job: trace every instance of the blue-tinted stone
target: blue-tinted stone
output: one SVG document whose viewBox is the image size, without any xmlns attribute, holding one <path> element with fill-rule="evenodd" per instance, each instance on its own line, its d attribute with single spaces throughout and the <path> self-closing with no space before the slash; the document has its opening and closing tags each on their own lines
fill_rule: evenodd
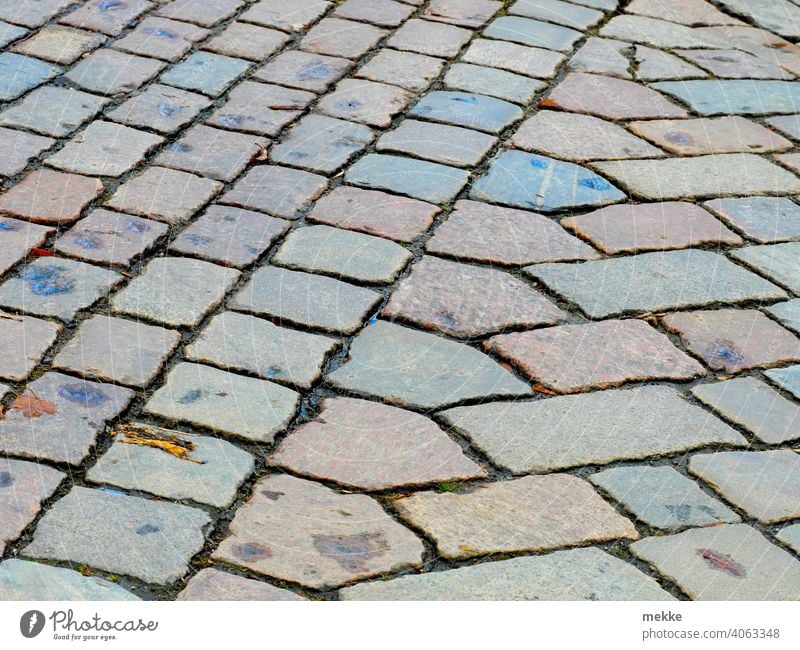
<svg viewBox="0 0 800 650">
<path fill-rule="evenodd" d="M 765 310 L 770 314 L 779 320 L 781 324 L 799 334 L 800 334 L 800 299 L 796 299 L 776 304 Z"/>
<path fill-rule="evenodd" d="M 251 66 L 250 62 L 206 52 L 196 52 L 183 62 L 168 70 L 161 78 L 161 82 L 189 90 L 195 90 L 210 96 L 216 96 L 220 94 Z"/>
<path fill-rule="evenodd" d="M 732 256 L 759 271 L 762 275 L 794 292 L 800 292 L 800 242 L 790 242 L 768 245 L 743 247 L 732 252 Z"/>
<path fill-rule="evenodd" d="M 47 81 L 62 72 L 61 68 L 30 57 L 4 51 L 0 56 L 0 101 L 8 101 L 16 98 L 33 88 Z"/>
<path fill-rule="evenodd" d="M 411 115 L 436 121 L 463 126 L 493 133 L 497 133 L 523 116 L 521 109 L 513 104 L 491 97 L 461 92 L 433 91 L 424 96 L 416 106 L 410 111 Z"/>
<path fill-rule="evenodd" d="M 543 212 L 549 212 L 572 207 L 608 205 L 625 199 L 625 194 L 603 178 L 585 168 L 575 164 L 517 151 L 507 151 L 498 156 L 491 164 L 489 173 L 474 183 L 471 192 L 471 198 L 517 207 L 533 209 Z"/>
<path fill-rule="evenodd" d="M 460 63 L 451 66 L 445 77 L 444 82 L 447 87 L 459 90 L 487 95 L 517 103 L 526 104 L 532 100 L 534 94 L 544 88 L 546 84 L 541 81 L 495 68 Z"/>
<path fill-rule="evenodd" d="M 694 80 L 654 83 L 651 87 L 681 99 L 698 113 L 705 116 L 726 114 L 757 115 L 780 113 L 788 114 L 795 113 L 800 102 L 800 82 L 791 82 L 771 80 L 745 80 Z"/>
<path fill-rule="evenodd" d="M 509 13 L 526 17 L 540 19 L 578 29 L 583 30 L 596 24 L 603 18 L 603 13 L 597 10 L 558 0 L 518 0 L 509 8 Z"/>
<path fill-rule="evenodd" d="M 27 33 L 26 29 L 0 21 L 0 47 L 3 47 Z"/>
<path fill-rule="evenodd" d="M 565 52 L 569 51 L 582 36 L 580 32 L 553 24 L 519 17 L 506 16 L 495 19 L 482 33 L 488 37 L 515 42 L 527 45 Z"/>
<path fill-rule="evenodd" d="M 789 392 L 795 397 L 800 399 L 800 365 L 795 365 L 785 368 L 769 370 L 765 372 L 767 377 L 780 387 Z"/>
<path fill-rule="evenodd" d="M 348 170 L 345 177 L 347 183 L 364 187 L 387 190 L 435 203 L 442 203 L 452 200 L 466 183 L 468 179 L 468 172 L 435 163 L 397 156 L 378 154 L 369 154 L 361 159 Z"/>
</svg>

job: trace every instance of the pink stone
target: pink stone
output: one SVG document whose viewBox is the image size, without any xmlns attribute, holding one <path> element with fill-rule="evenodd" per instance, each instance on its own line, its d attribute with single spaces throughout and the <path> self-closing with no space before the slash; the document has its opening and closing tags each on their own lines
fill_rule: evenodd
<svg viewBox="0 0 800 650">
<path fill-rule="evenodd" d="M 0 212 L 24 218 L 37 223 L 58 224 L 75 221 L 86 206 L 103 192 L 103 186 L 99 179 L 42 169 L 31 173 L 9 191 L 0 197 Z"/>
<path fill-rule="evenodd" d="M 224 572 L 213 568 L 208 568 L 200 571 L 190 579 L 184 590 L 177 595 L 177 601 L 299 601 L 304 599 L 291 591 L 275 587 L 267 583 Z"/>
</svg>

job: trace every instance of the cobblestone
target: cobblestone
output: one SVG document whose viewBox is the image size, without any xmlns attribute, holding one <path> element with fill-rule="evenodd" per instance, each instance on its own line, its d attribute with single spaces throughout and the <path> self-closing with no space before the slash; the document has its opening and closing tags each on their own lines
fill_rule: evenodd
<svg viewBox="0 0 800 650">
<path fill-rule="evenodd" d="M 111 95 L 133 91 L 154 77 L 165 67 L 164 63 L 156 60 L 132 55 L 109 49 L 101 49 L 84 58 L 73 67 L 65 74 L 65 78 L 85 90 L 105 95 Z"/>
<path fill-rule="evenodd" d="M 77 571 L 18 559 L 9 559 L 0 564 L 0 601 L 137 601 L 140 599 L 112 582 L 93 576 L 84 576 Z"/>
<path fill-rule="evenodd" d="M 84 208 L 102 193 L 104 185 L 98 180 L 45 169 L 40 169 L 30 173 L 17 185 L 0 197 L 0 211 L 9 215 L 24 218 L 37 223 L 56 224 L 68 223 L 76 220 Z"/>
<path fill-rule="evenodd" d="M 182 601 L 292 601 L 303 599 L 289 590 L 278 588 L 268 584 L 223 572 L 213 568 L 203 569 L 190 579 L 185 589 L 178 594 L 177 600 Z"/>
<path fill-rule="evenodd" d="M 800 239 L 800 207 L 789 199 L 781 197 L 750 197 L 733 199 L 716 199 L 706 202 L 704 206 L 716 213 L 727 223 L 749 238 L 761 243 L 770 243 Z"/>
<path fill-rule="evenodd" d="M 209 106 L 209 101 L 201 95 L 158 84 L 153 84 L 140 94 L 132 98 L 110 113 L 109 117 L 116 121 L 135 126 L 148 128 L 164 134 L 174 132 L 192 122 L 199 113 Z"/>
<path fill-rule="evenodd" d="M 11 317 L 7 314 L 0 312 L 0 316 L 7 316 L 0 320 L 0 378 L 12 381 L 23 381 L 43 358 L 46 352 L 55 341 L 62 328 L 58 325 L 52 322 L 28 316 Z M 22 355 L 17 351 L 22 350 Z"/>
<path fill-rule="evenodd" d="M 95 95 L 72 89 L 50 86 L 45 86 L 34 91 L 25 97 L 21 102 L 0 112 L 0 124 L 10 127 L 20 127 L 32 130 L 38 133 L 54 137 L 62 137 L 68 135 L 99 113 L 109 100 Z"/>
<path fill-rule="evenodd" d="M 413 91 L 423 91 L 439 75 L 444 65 L 443 60 L 420 54 L 389 49 L 382 49 L 362 67 L 357 71 L 356 76 L 374 81 L 392 84 Z"/>
<path fill-rule="evenodd" d="M 62 65 L 69 65 L 73 63 L 83 55 L 94 50 L 102 45 L 106 40 L 104 36 L 95 33 L 57 25 L 52 25 L 44 28 L 29 38 L 15 45 L 14 51 L 22 54 Z M 18 35 L 24 34 L 23 29 Z"/>
<path fill-rule="evenodd" d="M 781 243 L 772 245 L 752 246 L 733 251 L 730 255 L 755 269 L 777 284 L 784 286 L 794 292 L 800 292 L 800 274 L 798 274 L 798 261 L 797 254 L 800 244 L 796 243 Z"/>
<path fill-rule="evenodd" d="M 238 181 L 234 188 L 222 196 L 219 202 L 251 209 L 287 219 L 295 219 L 306 206 L 323 192 L 327 185 L 327 179 L 318 175 L 285 167 L 261 165 L 254 168 Z"/>
</svg>

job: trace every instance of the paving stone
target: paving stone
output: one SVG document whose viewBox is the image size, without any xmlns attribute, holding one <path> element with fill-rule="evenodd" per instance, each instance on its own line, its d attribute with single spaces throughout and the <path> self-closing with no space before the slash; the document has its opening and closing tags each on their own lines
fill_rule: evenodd
<svg viewBox="0 0 800 650">
<path fill-rule="evenodd" d="M 353 63 L 346 59 L 313 54 L 296 50 L 291 50 L 278 55 L 263 67 L 255 71 L 252 76 L 253 79 L 316 92 L 322 92 L 344 75 Z"/>
<path fill-rule="evenodd" d="M 509 14 L 538 19 L 583 31 L 595 25 L 603 19 L 604 15 L 601 11 L 558 0 L 516 0 L 509 9 Z"/>
<path fill-rule="evenodd" d="M 771 300 L 786 297 L 784 292 L 774 285 L 732 263 L 723 256 L 705 250 L 686 250 L 648 253 L 634 256 L 588 262 L 581 264 L 544 264 L 527 267 L 526 272 L 554 291 L 576 304 L 592 318 L 602 318 L 626 312 L 653 312 L 672 309 L 696 307 L 717 303 L 735 303 L 756 300 Z"/>
<path fill-rule="evenodd" d="M 37 27 L 45 23 L 69 5 L 73 4 L 74 0 L 39 0 L 34 3 L 21 3 L 16 0 L 0 0 L 0 19 L 6 20 L 29 27 Z"/>
<path fill-rule="evenodd" d="M 800 178 L 755 154 L 740 153 L 736 154 L 718 154 L 685 158 L 671 158 L 662 160 L 620 161 L 597 162 L 593 166 L 627 188 L 635 195 L 650 200 L 661 200 L 691 198 L 717 197 L 721 195 L 739 195 L 746 194 L 800 192 Z"/>
<path fill-rule="evenodd" d="M 784 302 L 782 302 L 765 309 L 765 311 L 773 316 L 785 327 L 797 333 L 800 333 L 800 299 L 794 299 Z"/>
<path fill-rule="evenodd" d="M 207 124 L 237 131 L 242 131 L 259 135 L 275 136 L 286 125 L 294 120 L 315 97 L 312 93 L 277 86 L 246 81 L 232 90 L 226 103 L 207 120 Z"/>
<path fill-rule="evenodd" d="M 273 258 L 273 263 L 290 268 L 314 272 L 320 272 L 327 275 L 369 283 L 391 283 L 406 265 L 412 256 L 404 247 L 385 239 L 322 225 L 316 225 L 297 229 L 290 233 Z"/>
<path fill-rule="evenodd" d="M 54 317 L 66 322 L 72 320 L 78 311 L 90 306 L 107 293 L 124 278 L 118 273 L 73 260 L 51 257 L 44 257 L 36 259 L 22 268 L 18 277 L 7 280 L 0 288 L 0 305 L 39 315 Z"/>
<path fill-rule="evenodd" d="M 410 111 L 411 116 L 462 126 L 492 133 L 498 133 L 523 116 L 522 112 L 518 106 L 493 97 L 453 91 L 432 91 L 424 96 Z"/>
<path fill-rule="evenodd" d="M 28 34 L 28 30 L 22 27 L 10 24 L 0 20 L 0 47 L 4 47 L 13 42 Z M 22 51 L 15 48 L 13 48 L 17 51 Z"/>
<path fill-rule="evenodd" d="M 159 84 L 152 84 L 145 91 L 129 99 L 109 114 L 109 119 L 134 126 L 146 127 L 162 133 L 170 133 L 184 127 L 195 119 L 200 112 L 207 108 L 210 104 L 209 100 L 201 95 Z"/>
<path fill-rule="evenodd" d="M 406 119 L 394 130 L 384 134 L 377 142 L 376 150 L 411 154 L 413 156 L 461 167 L 471 167 L 477 165 L 480 161 L 497 142 L 496 138 L 479 132 L 452 126 L 424 122 L 410 119 Z"/>
<path fill-rule="evenodd" d="M 730 114 L 751 115 L 760 115 L 780 113 L 795 113 L 800 97 L 800 83 L 770 80 L 737 80 L 691 80 L 676 82 L 661 82 L 653 84 L 653 88 L 678 98 L 700 115 L 707 116 Z"/>
<path fill-rule="evenodd" d="M 113 385 L 96 383 L 53 372 L 49 372 L 31 383 L 22 395 L 34 396 L 40 400 L 44 400 L 47 408 L 39 417 L 32 414 L 39 412 L 11 407 L 0 421 L 0 449 L 4 454 L 49 460 L 78 466 L 86 457 L 95 444 L 96 438 L 105 428 L 105 421 L 117 417 L 127 406 L 134 396 L 133 391 Z"/>
<path fill-rule="evenodd" d="M 267 140 L 252 135 L 236 133 L 213 128 L 198 124 L 186 131 L 180 139 L 164 148 L 153 163 L 163 166 L 190 172 L 221 181 L 231 181 L 243 171 L 254 157 L 268 146 Z"/>
<path fill-rule="evenodd" d="M 478 38 L 472 41 L 461 60 L 466 62 L 499 68 L 533 77 L 547 79 L 554 77 L 559 65 L 565 58 L 563 54 L 544 49 L 528 47 L 509 42 L 483 39 Z"/>
<path fill-rule="evenodd" d="M 769 542 L 750 526 L 739 524 L 692 529 L 673 536 L 649 537 L 631 545 L 630 549 L 637 556 L 652 565 L 661 573 L 678 584 L 693 600 L 794 600 L 800 597 L 800 564 L 787 553 Z"/>
<path fill-rule="evenodd" d="M 626 8 L 626 12 L 657 18 L 690 26 L 711 25 L 731 25 L 742 24 L 739 20 L 723 13 L 704 0 L 674 0 L 668 4 L 660 0 L 634 0 Z"/>
<path fill-rule="evenodd" d="M 319 101 L 317 108 L 322 112 L 334 117 L 352 120 L 374 126 L 384 128 L 390 126 L 393 116 L 405 108 L 412 99 L 412 95 L 409 91 L 390 85 L 370 81 L 353 79 L 346 79 L 339 82 L 334 90 Z"/>
<path fill-rule="evenodd" d="M 141 174 L 124 182 L 107 203 L 109 207 L 171 223 L 179 223 L 187 220 L 212 198 L 222 187 L 221 183 L 178 171 L 159 167 L 149 167 Z"/>
<path fill-rule="evenodd" d="M 785 368 L 769 370 L 764 373 L 769 379 L 779 387 L 789 392 L 796 398 L 800 399 L 800 365 L 795 365 Z"/>
<path fill-rule="evenodd" d="M 716 77 L 723 79 L 775 79 L 790 80 L 796 78 L 779 65 L 748 53 L 735 50 L 701 50 L 676 50 L 676 53 L 688 59 L 698 66 L 711 73 Z"/>
<path fill-rule="evenodd" d="M 57 25 L 48 25 L 27 39 L 15 45 L 14 51 L 29 56 L 63 65 L 69 65 L 73 63 L 83 55 L 101 46 L 106 40 L 104 36 L 95 33 Z"/>
<path fill-rule="evenodd" d="M 147 56 L 163 60 L 174 62 L 180 59 L 192 48 L 194 44 L 207 38 L 210 32 L 204 28 L 182 22 L 156 17 L 145 17 L 134 30 L 121 39 L 114 41 L 113 48 L 137 55 Z"/>
<path fill-rule="evenodd" d="M 800 173 L 800 155 L 797 153 L 790 153 L 786 154 L 782 154 L 775 156 L 776 160 L 796 173 Z"/>
<path fill-rule="evenodd" d="M 440 59 L 411 52 L 405 52 L 388 49 L 382 49 L 355 73 L 357 77 L 390 84 L 414 91 L 424 91 L 440 73 L 446 63 Z"/>
<path fill-rule="evenodd" d="M 800 115 L 787 115 L 785 116 L 781 116 L 769 118 L 765 120 L 768 125 L 780 131 L 795 140 L 800 140 Z"/>
<path fill-rule="evenodd" d="M 199 51 L 194 53 L 180 63 L 172 67 L 159 78 L 163 83 L 188 90 L 193 90 L 212 97 L 219 96 L 232 84 L 247 71 L 251 64 L 247 61 L 208 52 Z"/>
<path fill-rule="evenodd" d="M 39 523 L 32 542 L 23 550 L 26 557 L 82 563 L 112 573 L 130 575 L 154 584 L 166 584 L 178 580 L 188 571 L 191 558 L 203 548 L 205 531 L 211 524 L 211 518 L 203 511 L 176 504 L 151 500 L 76 486 L 51 509 L 45 515 Z M 109 513 L 113 513 L 113 525 L 109 525 Z"/>
<path fill-rule="evenodd" d="M 602 500 L 588 483 L 576 477 L 563 474 L 554 474 L 546 476 L 532 476 L 480 486 L 461 493 L 423 492 L 392 502 L 400 515 L 433 538 L 440 554 L 448 558 L 462 558 L 492 553 L 538 551 L 565 546 L 623 538 L 636 540 L 639 536 L 632 523 L 615 512 L 613 508 Z"/>
<path fill-rule="evenodd" d="M 92 0 L 60 19 L 61 23 L 114 36 L 119 34 L 130 24 L 142 15 L 157 5 L 145 0 L 129 0 L 125 2 L 110 2 L 103 0 Z"/>
<path fill-rule="evenodd" d="M 5 544 L 16 539 L 40 512 L 42 502 L 50 498 L 66 475 L 52 468 L 24 461 L 5 458 L 0 460 L 0 511 L 2 518 L 0 525 L 0 554 L 5 550 Z M 3 564 L 0 568 L 0 595 L 4 594 L 3 581 Z"/>
<path fill-rule="evenodd" d="M 335 339 L 279 327 L 263 319 L 233 312 L 225 312 L 214 317 L 198 338 L 187 347 L 186 355 L 189 359 L 237 371 L 245 371 L 263 378 L 304 388 L 308 388 L 319 379 L 326 360 L 339 342 Z"/>
<path fill-rule="evenodd" d="M 76 90 L 51 86 L 46 86 L 35 90 L 17 104 L 9 107 L 0 113 L 0 124 L 13 127 L 22 127 L 48 136 L 59 137 L 67 136 L 99 113 L 110 100 Z"/>
<path fill-rule="evenodd" d="M 354 156 L 365 148 L 374 138 L 372 130 L 363 125 L 331 118 L 321 115 L 312 114 L 305 117 L 284 136 L 280 144 L 275 145 L 270 152 L 270 159 L 279 163 L 288 164 L 325 173 L 333 173 L 344 165 Z"/>
<path fill-rule="evenodd" d="M 590 36 L 586 41 L 570 59 L 568 63 L 568 69 L 577 72 L 601 74 L 626 79 L 632 79 L 630 54 L 631 45 L 623 41 Z"/>
<path fill-rule="evenodd" d="M 254 469 L 254 460 L 252 456 L 229 442 L 216 438 L 154 428 L 134 423 L 133 427 L 142 427 L 147 433 L 172 436 L 190 445 L 189 460 L 176 457 L 163 449 L 131 443 L 122 431 L 117 431 L 112 445 L 88 471 L 87 478 L 91 482 L 105 484 L 145 492 L 179 501 L 188 500 L 221 508 L 229 507 L 236 498 L 239 488 Z"/>
<path fill-rule="evenodd" d="M 611 254 L 617 253 L 692 247 L 710 244 L 742 244 L 742 239 L 697 205 L 686 202 L 666 202 L 662 203 L 628 204 L 611 206 L 583 215 L 563 219 L 561 225 L 578 234 L 604 252 Z"/>
<path fill-rule="evenodd" d="M 794 292 L 800 291 L 800 273 L 799 269 L 800 261 L 797 256 L 800 249 L 800 244 L 792 242 L 758 246 L 751 246 L 730 252 L 732 256 L 757 270 L 774 282 L 786 287 Z"/>
<path fill-rule="evenodd" d="M 473 183 L 470 198 L 517 207 L 534 209 L 543 212 L 551 212 L 563 209 L 605 205 L 623 200 L 626 196 L 609 182 L 588 169 L 571 163 L 518 151 L 505 151 L 494 159 L 487 174 Z"/>
<path fill-rule="evenodd" d="M 39 247 L 44 243 L 49 234 L 53 232 L 53 228 L 33 224 L 26 222 L 0 217 L 0 275 L 4 273 L 26 257 L 32 249 Z"/>
<path fill-rule="evenodd" d="M 380 397 L 388 403 L 425 409 L 432 409 L 464 400 L 503 395 L 528 395 L 531 391 L 527 386 L 491 359 L 472 348 L 431 334 L 420 332 L 382 321 L 378 321 L 364 330 L 351 344 L 349 361 L 328 376 L 329 382 L 338 388 Z"/>
<path fill-rule="evenodd" d="M 163 62 L 148 58 L 140 57 L 109 49 L 99 49 L 80 61 L 63 76 L 83 89 L 101 94 L 112 95 L 119 93 L 125 93 L 135 90 L 157 75 L 160 70 L 166 66 Z"/>
<path fill-rule="evenodd" d="M 480 27 L 485 23 L 502 7 L 502 3 L 492 0 L 430 0 L 427 7 L 422 15 L 425 19 L 439 22 L 443 22 L 468 27 Z"/>
<path fill-rule="evenodd" d="M 772 30 L 783 36 L 794 38 L 800 37 L 800 9 L 794 4 L 786 0 L 752 1 L 746 2 L 742 0 L 720 0 L 723 7 L 734 13 L 750 17 L 761 27 Z"/>
<path fill-rule="evenodd" d="M 618 8 L 619 0 L 579 0 L 574 4 L 579 4 L 585 6 L 608 11 L 612 11 Z"/>
<path fill-rule="evenodd" d="M 237 21 L 232 23 L 219 34 L 203 45 L 203 49 L 212 51 L 218 54 L 257 62 L 264 60 L 284 46 L 290 40 L 287 35 L 279 31 Z"/>
<path fill-rule="evenodd" d="M 345 186 L 340 186 L 318 201 L 307 218 L 310 221 L 379 236 L 402 242 L 411 242 L 420 236 L 431 226 L 439 208 L 433 205 L 412 199 L 374 191 Z"/>
<path fill-rule="evenodd" d="M 161 0 L 163 6 L 155 11 L 156 14 L 200 25 L 206 27 L 211 27 L 231 16 L 239 9 L 245 5 L 248 0 L 206 0 L 200 4 L 193 0 L 176 0 L 165 3 Z"/>
<path fill-rule="evenodd" d="M 691 526 L 695 527 L 716 525 L 720 523 L 737 523 L 741 520 L 734 512 L 702 491 L 698 485 L 669 466 L 627 466 L 608 469 L 590 476 L 590 481 L 607 492 L 634 514 L 637 520 L 664 530 L 675 530 Z"/>
<path fill-rule="evenodd" d="M 48 81 L 62 72 L 61 68 L 38 59 L 10 52 L 1 52 L 0 57 L 0 101 L 9 101 L 15 99 L 30 90 Z"/>
<path fill-rule="evenodd" d="M 606 464 L 620 460 L 631 460 L 679 453 L 713 444 L 746 446 L 746 440 L 733 429 L 703 409 L 687 402 L 672 387 L 649 385 L 640 387 L 562 396 L 527 402 L 500 402 L 450 409 L 441 414 L 444 421 L 469 437 L 473 445 L 485 453 L 496 463 L 516 473 L 549 471 L 591 464 Z"/>
<path fill-rule="evenodd" d="M 292 271 L 270 266 L 265 266 L 256 270 L 248 283 L 229 302 L 230 307 L 278 319 L 280 323 L 308 326 L 320 330 L 350 334 L 359 329 L 368 314 L 382 298 L 381 294 L 323 276 Z"/>
<path fill-rule="evenodd" d="M 269 165 L 259 165 L 250 170 L 233 188 L 221 197 L 220 202 L 264 212 L 287 219 L 297 219 L 301 212 L 326 189 L 328 182 L 325 177 L 307 172 L 284 167 Z"/>
<path fill-rule="evenodd" d="M 683 109 L 669 101 L 664 96 L 648 87 L 627 80 L 592 74 L 573 72 L 567 75 L 550 94 L 548 98 L 549 106 L 569 111 L 591 114 L 613 120 L 645 118 L 688 117 Z M 687 82 L 666 82 L 683 84 Z M 663 84 L 655 84 L 656 89 Z"/>
<path fill-rule="evenodd" d="M 347 0 L 338 6 L 333 15 L 338 18 L 348 19 L 367 22 L 384 27 L 398 27 L 414 12 L 414 8 L 393 0 Z"/>
<path fill-rule="evenodd" d="M 636 44 L 633 57 L 637 65 L 635 73 L 636 79 L 642 81 L 700 78 L 708 76 L 706 72 L 695 66 L 675 56 L 660 50 Z"/>
<path fill-rule="evenodd" d="M 527 601 L 586 600 L 672 600 L 671 596 L 652 579 L 626 563 L 595 548 L 576 548 L 534 557 L 522 557 L 482 563 L 464 567 L 360 584 L 340 590 L 340 600 L 373 601 L 420 601 L 424 600 L 443 601 L 449 600 L 468 601 L 490 600 L 495 601 L 523 600 Z"/>
<path fill-rule="evenodd" d="M 301 396 L 294 391 L 272 382 L 234 374 L 196 363 L 178 363 L 169 373 L 165 384 L 155 392 L 145 405 L 145 412 L 173 420 L 180 421 L 249 440 L 264 443 L 272 442 L 275 435 L 284 429 L 295 415 Z"/>
<path fill-rule="evenodd" d="M 534 95 L 546 87 L 546 83 L 499 69 L 460 63 L 456 63 L 449 68 L 444 80 L 445 86 L 449 88 L 474 93 L 483 94 L 521 104 L 527 104 L 532 101 Z"/>
<path fill-rule="evenodd" d="M 159 257 L 148 262 L 143 272 L 112 298 L 113 309 L 120 313 L 144 318 L 173 327 L 194 327 L 200 322 L 205 314 L 219 304 L 226 293 L 238 279 L 240 273 L 236 270 L 218 266 L 205 261 L 188 258 L 177 258 Z"/>
<path fill-rule="evenodd" d="M 7 601 L 139 601 L 140 599 L 112 582 L 93 576 L 84 576 L 80 572 L 39 563 L 14 559 L 8 559 L 0 565 L 0 600 Z"/>
<path fill-rule="evenodd" d="M 508 328 L 529 327 L 560 322 L 566 315 L 547 299 L 523 282 L 501 271 L 455 263 L 426 255 L 413 266 L 410 276 L 403 280 L 383 311 L 384 315 L 392 319 L 413 323 L 425 328 L 461 338 L 466 338 L 502 331 Z"/>
<path fill-rule="evenodd" d="M 777 538 L 791 547 L 795 552 L 800 553 L 800 524 L 784 527 L 777 535 Z"/>
<path fill-rule="evenodd" d="M 21 381 L 25 380 L 54 342 L 61 330 L 61 326 L 51 322 L 28 316 L 17 316 L 6 314 L 0 310 L 0 378 L 13 381 Z"/>
<path fill-rule="evenodd" d="M 260 0 L 245 12 L 240 18 L 245 21 L 267 26 L 275 27 L 284 31 L 298 31 L 305 30 L 329 9 L 332 3 L 320 0 L 293 0 L 291 4 L 291 10 L 288 10 L 285 0 Z"/>
<path fill-rule="evenodd" d="M 211 556 L 283 580 L 287 580 L 315 588 L 330 588 L 368 577 L 421 565 L 423 546 L 413 533 L 391 519 L 376 502 L 364 494 L 340 494 L 322 485 L 292 476 L 267 476 L 255 485 L 253 498 L 238 510 L 230 526 L 231 533 Z"/>
<path fill-rule="evenodd" d="M 304 599 L 289 590 L 278 588 L 266 583 L 230 574 L 211 568 L 201 570 L 193 577 L 189 581 L 184 590 L 179 593 L 176 600 L 181 601 L 296 601 Z"/>
<path fill-rule="evenodd" d="M 788 198 L 778 197 L 748 197 L 732 199 L 715 199 L 702 204 L 722 218 L 721 219 L 748 237 L 760 243 L 769 243 L 800 239 L 800 207 Z"/>
<path fill-rule="evenodd" d="M 233 207 L 212 205 L 202 216 L 181 232 L 171 244 L 169 250 L 188 254 L 222 264 L 239 268 L 250 265 L 255 261 L 290 227 L 286 221 L 255 212 Z"/>
<path fill-rule="evenodd" d="M 388 46 L 400 50 L 409 51 L 432 56 L 450 59 L 458 55 L 461 49 L 473 36 L 473 32 L 456 26 L 413 18 L 404 23 L 402 27 L 395 31 L 385 44 Z"/>
<path fill-rule="evenodd" d="M 318 54 L 341 57 L 351 59 L 357 59 L 374 47 L 388 32 L 372 25 L 336 18 L 324 18 L 307 32 L 301 41 L 299 47 L 304 50 Z"/>
<path fill-rule="evenodd" d="M 525 45 L 565 52 L 569 52 L 575 44 L 582 36 L 581 32 L 547 22 L 514 16 L 504 16 L 494 19 L 483 32 L 483 36 L 519 43 Z"/>
<path fill-rule="evenodd" d="M 382 154 L 367 154 L 348 169 L 345 175 L 345 181 L 359 186 L 395 192 L 433 203 L 443 203 L 452 200 L 461 190 L 468 181 L 468 175 L 466 171 L 435 163 L 397 156 Z"/>
<path fill-rule="evenodd" d="M 113 382 L 128 386 L 143 387 L 153 379 L 181 340 L 178 332 L 133 321 L 96 315 L 81 323 L 76 334 L 64 347 L 52 363 L 55 368 L 70 370 L 87 378 Z"/>
<path fill-rule="evenodd" d="M 55 140 L 25 132 L 0 127 L 0 177 L 4 176 L 8 177 L 13 176 L 20 172 L 28 165 L 29 161 L 35 158 L 43 151 L 55 144 Z M 0 115 L 0 121 L 2 121 L 2 115 Z"/>
<path fill-rule="evenodd" d="M 692 390 L 693 395 L 725 418 L 745 428 L 758 438 L 769 444 L 778 444 L 800 438 L 800 407 L 793 402 L 784 398 L 762 381 L 752 377 L 742 377 L 730 380 L 695 386 Z"/>
<path fill-rule="evenodd" d="M 511 139 L 512 146 L 528 151 L 537 151 L 560 158 L 579 162 L 599 159 L 626 158 L 646 158 L 661 157 L 665 155 L 662 151 L 626 131 L 621 127 L 592 116 L 545 110 L 537 113 L 525 121 Z"/>
<path fill-rule="evenodd" d="M 634 15 L 620 15 L 612 17 L 598 32 L 601 36 L 644 44 L 663 49 L 682 48 L 720 48 L 729 45 L 721 38 L 708 33 L 669 21 Z"/>
</svg>

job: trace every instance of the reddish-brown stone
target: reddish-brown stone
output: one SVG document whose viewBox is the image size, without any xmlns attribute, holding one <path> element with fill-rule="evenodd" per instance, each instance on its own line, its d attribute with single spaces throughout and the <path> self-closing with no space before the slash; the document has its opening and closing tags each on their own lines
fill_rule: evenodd
<svg viewBox="0 0 800 650">
<path fill-rule="evenodd" d="M 86 206 L 103 192 L 103 186 L 99 179 L 41 169 L 31 173 L 5 194 L 0 197 L 0 212 L 24 218 L 37 223 L 60 224 L 75 221 Z"/>
</svg>

